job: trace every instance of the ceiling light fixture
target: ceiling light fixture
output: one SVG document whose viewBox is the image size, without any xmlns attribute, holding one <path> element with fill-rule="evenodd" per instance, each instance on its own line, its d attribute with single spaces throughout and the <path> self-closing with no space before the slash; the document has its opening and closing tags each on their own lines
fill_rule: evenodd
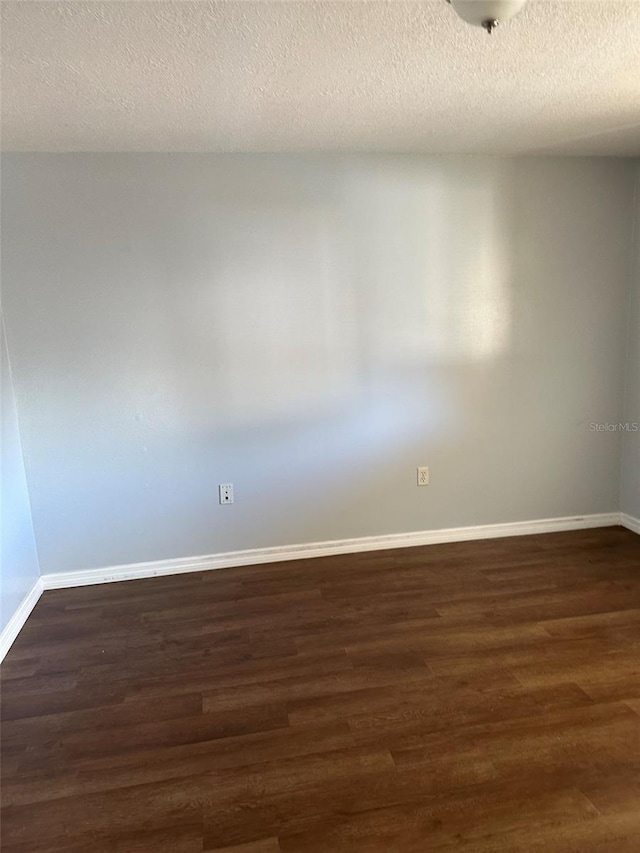
<svg viewBox="0 0 640 853">
<path fill-rule="evenodd" d="M 526 4 L 528 0 L 446 0 L 461 18 L 472 25 L 482 27 L 490 34 L 499 23 L 506 21 L 518 14 Z"/>
</svg>

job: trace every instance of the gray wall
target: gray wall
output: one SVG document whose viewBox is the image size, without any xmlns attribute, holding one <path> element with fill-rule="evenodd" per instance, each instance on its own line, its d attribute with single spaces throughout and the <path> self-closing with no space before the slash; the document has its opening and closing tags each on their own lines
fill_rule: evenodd
<svg viewBox="0 0 640 853">
<path fill-rule="evenodd" d="M 175 155 L 31 155 L 6 156 L 3 179 L 3 269 L 7 319 L 41 569 L 47 572 L 290 543 L 618 510 L 621 433 L 596 433 L 589 424 L 618 421 L 622 413 L 634 163 L 613 160 Z M 235 505 L 218 506 L 217 483 L 235 483 Z M 430 465 L 432 486 L 416 488 L 417 465 Z"/>
<path fill-rule="evenodd" d="M 2 436 L 1 457 L 0 502 L 1 533 L 0 548 L 0 633 L 19 605 L 39 576 L 39 570 L 22 454 L 13 386 L 4 330 L 4 323 L 0 313 L 1 415 Z"/>
<path fill-rule="evenodd" d="M 623 423 L 630 425 L 631 430 L 635 429 L 635 424 L 640 425 L 640 164 L 636 170 L 635 255 L 632 271 L 632 287 L 630 296 L 629 319 L 629 338 L 626 385 L 626 405 Z M 640 518 L 640 431 L 624 432 L 622 438 L 623 444 L 621 474 L 621 510 L 637 519 Z"/>
</svg>

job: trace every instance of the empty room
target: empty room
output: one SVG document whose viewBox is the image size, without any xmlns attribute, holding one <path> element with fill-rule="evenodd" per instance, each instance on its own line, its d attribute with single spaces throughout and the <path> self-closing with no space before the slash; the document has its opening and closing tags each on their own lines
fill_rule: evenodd
<svg viewBox="0 0 640 853">
<path fill-rule="evenodd" d="M 2 424 L 0 636 L 0 851 L 8 853 L 636 853 L 640 850 L 640 2 L 636 0 L 99 0 L 1 0 L 1 168 Z"/>
</svg>

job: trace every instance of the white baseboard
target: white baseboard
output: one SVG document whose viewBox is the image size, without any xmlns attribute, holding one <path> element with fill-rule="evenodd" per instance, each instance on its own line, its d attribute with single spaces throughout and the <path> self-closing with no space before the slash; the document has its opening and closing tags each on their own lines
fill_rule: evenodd
<svg viewBox="0 0 640 853">
<path fill-rule="evenodd" d="M 527 535 L 620 525 L 621 521 L 619 512 L 568 517 L 414 532 L 253 549 L 186 558 L 171 559 L 102 568 L 45 574 L 41 578 L 44 589 L 62 588 L 192 572 L 206 571 L 224 568 L 379 550 L 392 549 L 442 543 Z"/>
<path fill-rule="evenodd" d="M 41 578 L 39 578 L 17 608 L 7 624 L 0 634 L 0 662 L 3 660 L 39 599 L 43 591 L 44 587 Z"/>
<path fill-rule="evenodd" d="M 640 535 L 640 519 L 624 513 L 605 513 L 582 516 L 535 520 L 502 524 L 484 525 L 396 534 L 244 550 L 189 558 L 180 558 L 94 569 L 45 574 L 36 581 L 0 634 L 0 662 L 3 660 L 45 589 L 63 588 L 191 572 L 205 571 L 230 567 L 397 548 L 443 543 L 547 533 L 621 525 Z"/>
<path fill-rule="evenodd" d="M 620 513 L 620 522 L 622 526 L 640 535 L 640 519 L 624 513 Z"/>
<path fill-rule="evenodd" d="M 4 658 L 42 593 L 46 589 L 63 588 L 120 581 L 265 563 L 306 559 L 317 557 L 454 542 L 558 532 L 621 525 L 640 534 L 640 519 L 615 512 L 583 516 L 556 518 L 415 532 L 243 550 L 195 557 L 163 560 L 110 567 L 45 574 L 36 582 L 0 634 L 0 662 Z"/>
</svg>

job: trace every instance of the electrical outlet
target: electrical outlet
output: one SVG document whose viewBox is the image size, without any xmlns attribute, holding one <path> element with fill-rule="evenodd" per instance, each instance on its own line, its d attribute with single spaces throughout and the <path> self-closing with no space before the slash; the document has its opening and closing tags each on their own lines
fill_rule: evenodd
<svg viewBox="0 0 640 853">
<path fill-rule="evenodd" d="M 225 484 L 219 484 L 219 504 L 231 504 L 234 502 L 233 485 L 234 484 L 229 483 Z"/>
<path fill-rule="evenodd" d="M 425 486 L 429 485 L 430 479 L 429 471 L 429 467 L 417 467 L 417 486 Z"/>
</svg>

